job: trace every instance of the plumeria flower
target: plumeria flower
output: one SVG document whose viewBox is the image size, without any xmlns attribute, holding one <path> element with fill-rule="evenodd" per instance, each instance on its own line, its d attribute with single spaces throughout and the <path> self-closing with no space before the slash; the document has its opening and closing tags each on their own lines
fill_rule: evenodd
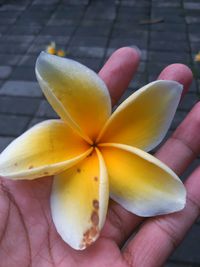
<svg viewBox="0 0 200 267">
<path fill-rule="evenodd" d="M 0 175 L 5 178 L 16 180 L 23 179 L 29 180 L 47 176 L 54 175 L 50 202 L 53 220 L 57 231 L 65 242 L 75 249 L 84 249 L 90 245 L 97 239 L 104 224 L 107 211 L 109 196 L 127 210 L 140 216 L 152 216 L 179 211 L 184 207 L 186 194 L 184 186 L 175 173 L 163 163 L 151 155 L 147 153 L 161 142 L 167 131 L 174 116 L 182 91 L 182 85 L 173 81 L 155 81 L 143 87 L 127 99 L 111 114 L 111 102 L 109 93 L 105 84 L 98 75 L 88 68 L 72 60 L 50 55 L 42 52 L 36 61 L 36 74 L 40 85 L 46 97 L 61 119 L 44 121 L 30 129 L 10 144 L 0 155 Z"/>
</svg>

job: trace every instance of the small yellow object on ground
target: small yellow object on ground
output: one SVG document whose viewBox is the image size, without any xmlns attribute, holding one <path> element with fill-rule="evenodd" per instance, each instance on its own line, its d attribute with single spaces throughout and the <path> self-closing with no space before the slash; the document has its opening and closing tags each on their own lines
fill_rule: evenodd
<svg viewBox="0 0 200 267">
<path fill-rule="evenodd" d="M 200 62 L 200 50 L 195 56 L 194 61 L 199 62 Z"/>
<path fill-rule="evenodd" d="M 52 55 L 56 55 L 62 57 L 64 57 L 66 54 L 64 50 L 62 49 L 56 49 L 56 44 L 55 42 L 51 42 L 47 47 L 46 50 L 47 53 Z"/>
<path fill-rule="evenodd" d="M 46 51 L 46 52 L 52 55 L 55 55 L 56 53 L 56 47 L 55 42 L 52 42 L 47 46 Z"/>
<path fill-rule="evenodd" d="M 58 50 L 57 51 L 57 56 L 64 57 L 66 54 L 64 50 L 60 49 Z"/>
</svg>

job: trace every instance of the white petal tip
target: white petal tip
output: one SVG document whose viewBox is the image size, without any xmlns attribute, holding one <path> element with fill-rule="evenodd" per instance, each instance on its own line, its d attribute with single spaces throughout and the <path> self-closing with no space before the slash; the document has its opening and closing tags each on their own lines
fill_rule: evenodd
<svg viewBox="0 0 200 267">
<path fill-rule="evenodd" d="M 181 93 L 182 93 L 183 89 L 183 85 L 180 83 L 176 81 L 172 80 L 158 80 L 152 83 L 157 83 L 161 85 L 163 85 L 172 89 L 173 90 L 175 90 Z"/>
<path fill-rule="evenodd" d="M 100 230 L 99 230 L 98 226 L 92 226 L 87 230 L 84 232 L 82 236 L 81 236 L 74 232 L 74 233 L 70 238 L 68 232 L 66 235 L 65 229 L 60 229 L 58 226 L 56 221 L 54 219 L 54 223 L 56 227 L 58 233 L 65 243 L 66 243 L 71 247 L 76 250 L 84 250 L 91 246 L 98 238 L 100 234 Z"/>
<path fill-rule="evenodd" d="M 178 212 L 184 209 L 186 204 L 186 193 L 185 188 L 181 195 L 179 198 L 172 200 L 167 201 L 166 206 L 163 200 L 163 205 L 155 206 L 153 208 L 153 206 L 147 210 L 138 210 L 136 213 L 136 215 L 144 217 L 152 217 L 156 216 L 165 215 Z"/>
<path fill-rule="evenodd" d="M 85 232 L 81 243 L 79 246 L 79 250 L 83 250 L 88 248 L 89 247 L 98 239 L 100 231 L 99 230 L 97 227 L 91 227 L 90 229 Z"/>
<path fill-rule="evenodd" d="M 36 61 L 35 69 L 36 75 L 46 69 L 42 68 L 45 67 L 46 64 L 50 63 L 50 60 L 53 60 L 51 59 L 58 56 L 52 55 L 51 55 L 43 51 L 39 54 L 39 55 Z"/>
</svg>

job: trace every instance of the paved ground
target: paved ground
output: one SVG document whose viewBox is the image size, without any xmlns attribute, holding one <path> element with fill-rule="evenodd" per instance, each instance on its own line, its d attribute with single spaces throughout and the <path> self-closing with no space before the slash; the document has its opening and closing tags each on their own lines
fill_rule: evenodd
<svg viewBox="0 0 200 267">
<path fill-rule="evenodd" d="M 0 151 L 12 140 L 34 124 L 44 119 L 57 117 L 44 99 L 36 81 L 34 70 L 35 61 L 38 54 L 51 40 L 55 40 L 57 44 L 68 52 L 68 56 L 77 60 L 97 71 L 109 55 L 118 47 L 136 45 L 142 49 L 142 59 L 136 79 L 131 84 L 126 96 L 139 87 L 155 79 L 161 69 L 170 63 L 179 62 L 190 65 L 196 78 L 189 93 L 182 103 L 172 126 L 170 132 L 177 126 L 199 97 L 200 81 L 200 65 L 193 63 L 194 54 L 200 50 L 200 0 L 194 0 L 120 0 L 113 1 L 83 0 L 17 0 L 0 0 L 0 135 Z M 165 267 L 183 267 L 200 266 L 200 255 L 199 251 L 200 235 L 200 224 L 196 223 L 183 243 L 172 256 Z M 143 22 L 152 19 L 159 19 L 163 22 L 150 25 Z M 195 162 L 193 167 L 200 163 L 200 159 Z"/>
</svg>

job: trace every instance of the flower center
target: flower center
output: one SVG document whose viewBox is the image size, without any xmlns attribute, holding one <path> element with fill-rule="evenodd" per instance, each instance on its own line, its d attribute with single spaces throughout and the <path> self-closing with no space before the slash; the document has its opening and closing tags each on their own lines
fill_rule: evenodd
<svg viewBox="0 0 200 267">
<path fill-rule="evenodd" d="M 99 144 L 94 141 L 92 145 L 90 146 L 94 148 L 98 146 L 98 145 Z"/>
</svg>

